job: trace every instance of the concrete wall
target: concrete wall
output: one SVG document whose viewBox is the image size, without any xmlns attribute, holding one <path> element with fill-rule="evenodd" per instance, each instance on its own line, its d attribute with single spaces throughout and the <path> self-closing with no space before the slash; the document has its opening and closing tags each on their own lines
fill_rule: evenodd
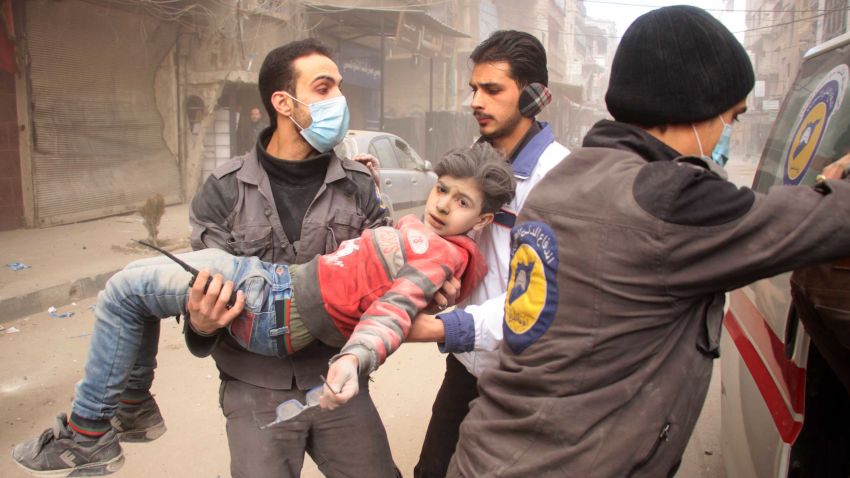
<svg viewBox="0 0 850 478">
<path fill-rule="evenodd" d="M 162 119 L 163 138 L 169 150 L 175 157 L 179 157 L 178 132 L 178 106 L 177 97 L 176 74 L 174 58 L 174 47 L 166 56 L 156 72 L 154 88 L 156 103 Z"/>
<path fill-rule="evenodd" d="M 14 75 L 4 71 L 0 71 L 0 230 L 14 229 L 23 226 L 23 211 L 20 158 L 19 154 L 15 80 Z"/>
</svg>

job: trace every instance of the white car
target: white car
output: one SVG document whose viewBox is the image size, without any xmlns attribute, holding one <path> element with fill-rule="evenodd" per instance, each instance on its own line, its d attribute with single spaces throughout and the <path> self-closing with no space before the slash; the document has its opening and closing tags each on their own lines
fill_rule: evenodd
<svg viewBox="0 0 850 478">
<path fill-rule="evenodd" d="M 431 162 L 422 159 L 408 143 L 394 134 L 382 132 L 357 130 L 349 130 L 344 140 L 334 148 L 337 155 L 346 158 L 352 158 L 356 155 L 366 153 L 375 156 L 380 162 L 380 188 L 385 204 L 392 218 L 397 219 L 409 213 L 421 213 L 429 193 L 438 177 L 433 173 Z"/>
<path fill-rule="evenodd" d="M 783 274 L 732 292 L 721 341 L 722 453 L 727 478 L 756 477 L 850 476 L 850 396 L 819 352 L 802 325 L 791 302 L 789 274 Z M 812 186 L 823 167 L 850 151 L 850 68 L 850 33 L 810 50 L 805 56 L 800 71 L 783 104 L 761 157 L 752 188 L 763 193 L 775 185 Z M 848 217 L 835 217 L 836 221 L 850 221 Z"/>
</svg>

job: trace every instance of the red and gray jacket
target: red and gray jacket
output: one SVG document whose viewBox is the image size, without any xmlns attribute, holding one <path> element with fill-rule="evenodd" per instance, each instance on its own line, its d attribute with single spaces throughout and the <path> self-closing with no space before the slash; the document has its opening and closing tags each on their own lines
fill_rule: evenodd
<svg viewBox="0 0 850 478">
<path fill-rule="evenodd" d="M 334 252 L 342 241 L 359 236 L 364 229 L 387 225 L 390 221 L 378 197 L 368 170 L 362 164 L 332 156 L 323 183 L 303 219 L 300 240 L 293 243 L 287 239 L 274 200 L 268 175 L 258 160 L 256 149 L 252 148 L 247 154 L 230 160 L 216 169 L 193 199 L 190 216 L 192 248 L 196 250 L 213 246 L 239 256 L 256 256 L 267 262 L 294 264 L 305 263 L 319 254 Z M 259 387 L 283 390 L 291 389 L 294 380 L 299 389 L 307 389 L 321 384 L 319 375 L 327 372 L 328 360 L 339 351 L 318 341 L 291 357 L 271 357 L 251 353 L 242 348 L 226 333 L 220 334 L 220 340 L 205 340 L 189 331 L 186 335 L 187 346 L 194 355 L 204 356 L 211 352 L 224 378 L 233 378 Z"/>
<path fill-rule="evenodd" d="M 298 312 L 311 334 L 323 343 L 342 347 L 341 354 L 349 353 L 358 356 L 361 373 L 371 373 L 398 348 L 408 333 L 414 316 L 427 305 L 446 280 L 452 276 L 459 278 L 462 284 L 458 300 L 464 299 L 480 282 L 487 272 L 487 266 L 475 243 L 467 236 L 442 237 L 429 230 L 413 215 L 401 219 L 396 228 L 384 227 L 364 231 L 359 238 L 343 242 L 336 252 L 318 257 L 293 271 L 293 294 Z"/>
</svg>

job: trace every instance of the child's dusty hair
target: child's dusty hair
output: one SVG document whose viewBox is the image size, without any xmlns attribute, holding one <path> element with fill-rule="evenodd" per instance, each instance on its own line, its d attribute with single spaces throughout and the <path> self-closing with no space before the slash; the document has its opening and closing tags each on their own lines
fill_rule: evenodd
<svg viewBox="0 0 850 478">
<path fill-rule="evenodd" d="M 484 197 L 482 207 L 482 213 L 493 213 L 497 211 L 505 204 L 512 200 L 515 194 L 516 182 L 511 169 L 504 156 L 493 148 L 489 143 L 481 142 L 469 147 L 453 149 L 446 153 L 439 161 L 433 171 L 439 176 L 448 175 L 459 179 L 472 178 L 482 191 Z"/>
</svg>

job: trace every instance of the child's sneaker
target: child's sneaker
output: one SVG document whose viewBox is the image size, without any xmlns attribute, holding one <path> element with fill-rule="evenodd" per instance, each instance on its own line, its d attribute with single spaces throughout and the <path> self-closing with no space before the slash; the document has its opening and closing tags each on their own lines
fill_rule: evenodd
<svg viewBox="0 0 850 478">
<path fill-rule="evenodd" d="M 35 476 L 58 477 L 97 476 L 113 473 L 122 467 L 124 458 L 116 433 L 112 430 L 97 438 L 91 438 L 78 434 L 69 428 L 66 414 L 62 413 L 57 417 L 55 427 L 44 431 L 40 436 L 17 445 L 12 452 L 12 457 L 18 465 Z"/>
<path fill-rule="evenodd" d="M 131 442 L 148 442 L 156 439 L 166 432 L 166 427 L 156 401 L 151 397 L 138 404 L 129 404 L 121 401 L 110 422 L 118 435 L 120 441 Z"/>
</svg>

